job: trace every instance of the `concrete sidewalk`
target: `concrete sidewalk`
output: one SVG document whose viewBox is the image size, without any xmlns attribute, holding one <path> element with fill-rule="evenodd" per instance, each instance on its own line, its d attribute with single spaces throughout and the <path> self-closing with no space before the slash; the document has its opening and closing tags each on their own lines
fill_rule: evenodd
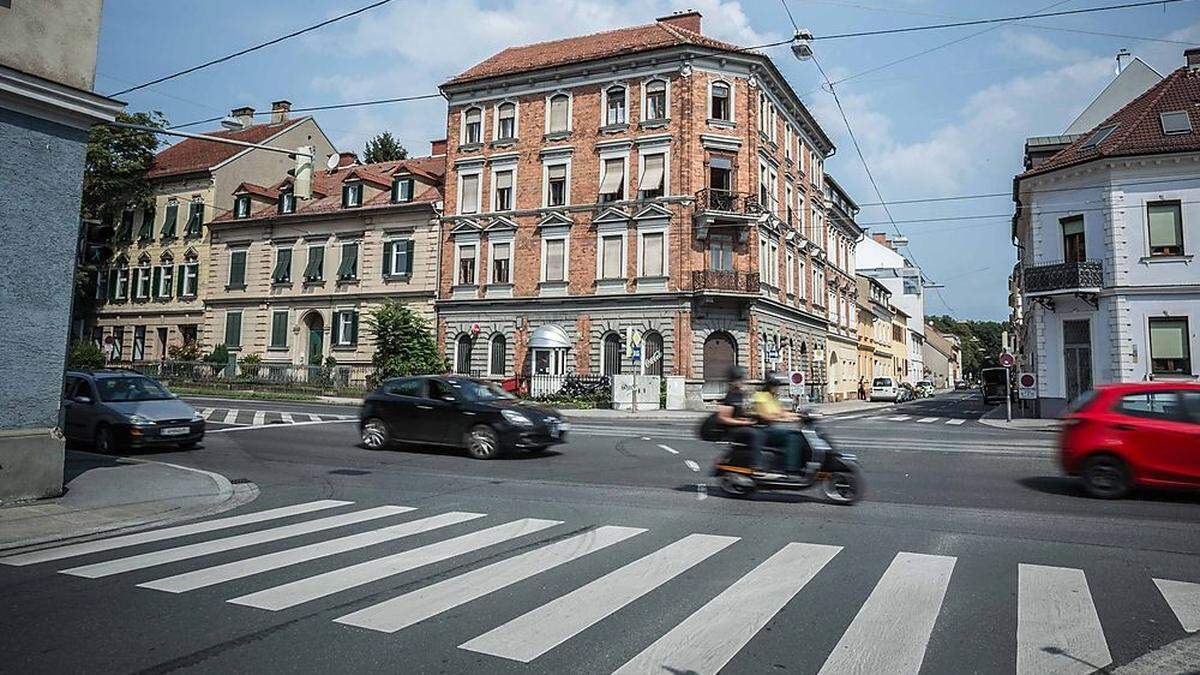
<svg viewBox="0 0 1200 675">
<path fill-rule="evenodd" d="M 225 477 L 211 472 L 154 461 L 123 458 L 76 451 L 67 451 L 64 471 L 67 491 L 59 498 L 8 505 L 0 509 L 0 551 L 9 552 L 15 549 L 76 539 L 123 530 L 162 525 L 170 522 L 218 513 L 247 503 L 257 496 L 257 486 L 250 484 L 233 485 Z"/>
<path fill-rule="evenodd" d="M 982 424 L 1001 429 L 1031 431 L 1057 432 L 1062 426 L 1062 419 L 1022 418 L 1014 417 L 1011 421 L 1005 420 L 1005 407 L 997 406 L 988 412 L 978 421 Z"/>
</svg>

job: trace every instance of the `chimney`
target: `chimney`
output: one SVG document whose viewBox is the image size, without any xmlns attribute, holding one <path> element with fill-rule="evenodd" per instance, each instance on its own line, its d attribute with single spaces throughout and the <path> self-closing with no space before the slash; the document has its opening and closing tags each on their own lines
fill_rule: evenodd
<svg viewBox="0 0 1200 675">
<path fill-rule="evenodd" d="M 447 149 L 447 139 L 443 139 L 430 140 L 431 148 L 431 156 L 445 156 Z"/>
<path fill-rule="evenodd" d="M 656 18 L 657 22 L 690 31 L 699 34 L 701 33 L 701 21 L 702 17 L 701 13 L 693 9 L 688 9 L 677 11 L 667 16 Z"/>
<path fill-rule="evenodd" d="M 338 155 L 339 159 L 337 167 L 339 169 L 355 165 L 359 163 L 356 153 L 349 151 L 339 152 Z"/>
<path fill-rule="evenodd" d="M 253 125 L 254 108 L 248 106 L 244 106 L 231 110 L 231 116 L 236 119 L 243 128 Z"/>
<path fill-rule="evenodd" d="M 271 116 L 271 124 L 278 124 L 288 120 L 291 107 L 291 102 L 286 100 L 272 101 Z"/>
<path fill-rule="evenodd" d="M 886 233 L 876 232 L 871 235 L 874 241 L 887 247 L 892 248 L 891 244 L 887 237 Z"/>
<path fill-rule="evenodd" d="M 1184 50 L 1185 61 L 1187 66 L 1192 69 L 1200 69 L 1200 47 L 1195 48 L 1191 48 Z"/>
</svg>

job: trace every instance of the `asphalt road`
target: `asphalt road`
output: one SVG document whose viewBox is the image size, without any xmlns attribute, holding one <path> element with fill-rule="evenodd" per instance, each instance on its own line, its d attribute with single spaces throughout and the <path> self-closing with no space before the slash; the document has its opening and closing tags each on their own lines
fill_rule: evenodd
<svg viewBox="0 0 1200 675">
<path fill-rule="evenodd" d="M 827 505 L 815 493 L 761 494 L 751 501 L 724 498 L 708 487 L 705 470 L 719 447 L 694 440 L 692 423 L 578 420 L 567 444 L 545 454 L 479 463 L 452 451 L 368 451 L 358 447 L 353 409 L 298 403 L 194 401 L 211 410 L 212 432 L 201 449 L 158 457 L 257 482 L 262 494 L 254 503 L 170 538 L 1 567 L 0 661 L 13 671 L 386 672 L 672 672 L 1083 673 L 1128 662 L 1168 645 L 1194 645 L 1200 624 L 1200 536 L 1197 495 L 1157 493 L 1115 503 L 1086 499 L 1055 467 L 1052 433 L 1002 431 L 977 422 L 985 408 L 971 395 L 951 394 L 866 414 L 827 419 L 822 423 L 837 447 L 859 454 L 866 471 L 868 498 L 852 508 Z M 250 524 L 225 519 L 258 513 L 263 520 Z"/>
</svg>

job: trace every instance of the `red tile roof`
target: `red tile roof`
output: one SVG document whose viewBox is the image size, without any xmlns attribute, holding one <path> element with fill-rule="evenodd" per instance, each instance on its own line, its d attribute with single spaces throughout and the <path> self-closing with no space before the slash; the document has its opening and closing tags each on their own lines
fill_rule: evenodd
<svg viewBox="0 0 1200 675">
<path fill-rule="evenodd" d="M 565 64 L 599 59 L 621 54 L 627 54 L 683 45 L 694 45 L 729 51 L 742 51 L 740 47 L 708 37 L 683 27 L 660 21 L 651 24 L 617 29 L 581 36 L 508 48 L 477 64 L 448 81 L 445 85 L 453 85 L 500 75 L 543 69 Z"/>
<path fill-rule="evenodd" d="M 246 149 L 240 146 L 213 142 L 190 138 L 186 138 L 163 150 L 157 154 L 147 174 L 149 179 L 206 171 Z M 280 132 L 309 118 L 302 117 L 275 124 L 257 124 L 238 130 L 227 130 L 211 132 L 207 135 L 253 143 L 260 143 Z"/>
<path fill-rule="evenodd" d="M 1028 177 L 1102 158 L 1200 151 L 1200 70 L 1184 67 L 1175 71 L 1093 129 L 1037 167 L 1021 174 L 1017 178 Z M 1163 112 L 1187 112 L 1191 125 L 1191 132 L 1182 134 L 1164 134 L 1160 116 Z M 1114 125 L 1115 128 L 1107 138 L 1092 147 L 1085 147 L 1097 131 Z"/>
<path fill-rule="evenodd" d="M 234 190 L 234 194 L 246 193 L 255 195 L 270 199 L 277 199 L 279 193 L 278 188 L 268 188 L 247 182 L 243 182 Z"/>
</svg>

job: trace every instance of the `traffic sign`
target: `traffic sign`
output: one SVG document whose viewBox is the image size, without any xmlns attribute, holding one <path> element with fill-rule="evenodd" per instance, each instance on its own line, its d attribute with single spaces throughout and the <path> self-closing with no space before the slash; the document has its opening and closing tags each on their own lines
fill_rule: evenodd
<svg viewBox="0 0 1200 675">
<path fill-rule="evenodd" d="M 1002 367 L 1009 368 L 1013 367 L 1015 364 L 1015 357 L 1010 353 L 1006 352 L 1001 354 L 999 358 L 999 362 Z"/>
<path fill-rule="evenodd" d="M 1032 373 L 1025 372 L 1019 374 L 1018 378 L 1019 396 L 1020 399 L 1036 399 L 1036 376 Z"/>
<path fill-rule="evenodd" d="M 791 371 L 789 379 L 790 383 L 789 394 L 795 396 L 802 396 L 805 392 L 805 376 L 803 371 Z"/>
</svg>

